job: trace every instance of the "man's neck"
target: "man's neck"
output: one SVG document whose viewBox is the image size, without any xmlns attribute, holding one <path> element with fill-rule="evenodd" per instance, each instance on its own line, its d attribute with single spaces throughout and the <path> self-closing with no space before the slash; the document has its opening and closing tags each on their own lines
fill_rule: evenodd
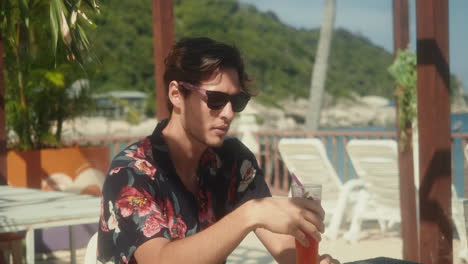
<svg viewBox="0 0 468 264">
<path fill-rule="evenodd" d="M 207 147 L 199 142 L 195 141 L 185 130 L 178 119 L 173 117 L 169 121 L 167 125 L 163 130 L 162 133 L 167 143 L 171 159 L 178 174 L 182 181 L 189 180 L 195 177 L 199 162 L 201 156 Z"/>
</svg>

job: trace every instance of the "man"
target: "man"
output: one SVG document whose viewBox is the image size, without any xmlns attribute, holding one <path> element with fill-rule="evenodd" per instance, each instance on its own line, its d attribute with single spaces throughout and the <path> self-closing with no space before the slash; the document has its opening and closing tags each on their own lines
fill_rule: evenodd
<svg viewBox="0 0 468 264">
<path fill-rule="evenodd" d="M 294 238 L 307 247 L 306 233 L 319 241 L 323 228 L 324 211 L 318 202 L 299 198 L 272 198 L 254 155 L 236 138 L 225 138 L 236 112 L 242 111 L 250 99 L 251 93 L 246 85 L 248 80 L 239 51 L 234 47 L 206 38 L 182 39 L 175 45 L 166 59 L 165 81 L 170 118 L 159 123 L 151 136 L 128 147 L 114 158 L 103 188 L 102 209 L 98 239 L 98 260 L 103 263 L 109 262 L 122 263 L 222 263 L 249 232 L 253 231 L 279 263 L 295 263 L 295 249 Z M 322 256 L 322 263 L 337 263 L 330 256 Z"/>
</svg>

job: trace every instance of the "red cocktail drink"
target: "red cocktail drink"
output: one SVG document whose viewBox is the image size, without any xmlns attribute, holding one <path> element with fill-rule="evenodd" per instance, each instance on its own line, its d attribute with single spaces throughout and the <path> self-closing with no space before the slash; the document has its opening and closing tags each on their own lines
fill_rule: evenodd
<svg viewBox="0 0 468 264">
<path fill-rule="evenodd" d="M 308 235 L 307 234 L 307 238 L 309 242 L 309 247 L 304 247 L 301 243 L 296 240 L 295 242 L 296 246 L 296 264 L 318 264 L 318 242 L 314 239 Z"/>
<path fill-rule="evenodd" d="M 318 264 L 318 242 L 313 238 L 310 235 L 306 234 L 306 237 L 309 243 L 309 247 L 304 247 L 301 243 L 296 240 L 295 242 L 296 246 L 296 264 Z M 301 184 L 300 186 L 294 182 L 291 186 L 292 196 L 297 197 L 305 198 L 311 200 L 316 200 L 321 201 L 321 196 L 322 186 L 318 184 Z"/>
</svg>

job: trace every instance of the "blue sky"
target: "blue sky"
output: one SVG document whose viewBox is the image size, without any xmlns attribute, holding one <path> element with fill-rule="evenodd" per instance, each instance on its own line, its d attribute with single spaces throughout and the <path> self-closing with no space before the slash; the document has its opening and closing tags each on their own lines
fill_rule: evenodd
<svg viewBox="0 0 468 264">
<path fill-rule="evenodd" d="M 352 32 L 360 34 L 365 36 L 375 44 L 391 52 L 393 51 L 392 6 L 392 0 L 337 0 L 337 10 L 335 23 L 335 27 L 345 28 Z M 468 5 L 468 0 L 449 0 L 449 11 L 450 19 L 449 23 L 450 63 L 451 72 L 457 76 L 463 83 L 463 88 L 468 92 Z M 306 28 L 318 28 L 321 24 L 324 0 L 238 0 L 241 2 L 253 4 L 261 11 L 265 11 L 269 10 L 275 12 L 280 19 L 285 23 L 295 27 Z M 415 22 L 415 0 L 410 0 L 410 30 L 411 48 L 415 48 L 416 33 Z"/>
</svg>

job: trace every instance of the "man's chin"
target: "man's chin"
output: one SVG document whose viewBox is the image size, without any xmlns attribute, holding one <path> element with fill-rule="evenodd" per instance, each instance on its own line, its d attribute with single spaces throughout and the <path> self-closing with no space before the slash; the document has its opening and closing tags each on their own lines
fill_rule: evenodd
<svg viewBox="0 0 468 264">
<path fill-rule="evenodd" d="M 222 146 L 222 145 L 224 141 L 224 137 L 217 137 L 207 141 L 207 145 L 214 148 Z"/>
</svg>

